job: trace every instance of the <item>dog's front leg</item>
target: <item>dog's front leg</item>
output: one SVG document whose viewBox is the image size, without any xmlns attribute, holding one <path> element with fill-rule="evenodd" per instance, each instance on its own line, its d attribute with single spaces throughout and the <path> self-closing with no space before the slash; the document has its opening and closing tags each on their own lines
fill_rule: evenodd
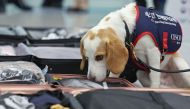
<svg viewBox="0 0 190 109">
<path fill-rule="evenodd" d="M 120 74 L 115 74 L 111 72 L 109 73 L 109 77 L 118 78 L 119 78 Z"/>
<path fill-rule="evenodd" d="M 160 52 L 158 48 L 156 47 L 151 48 L 147 49 L 147 57 L 148 65 L 149 65 L 155 68 L 160 69 Z M 158 88 L 160 85 L 160 81 L 161 73 L 159 72 L 153 71 L 155 70 L 150 70 L 149 79 L 150 77 L 150 83 L 151 81 L 150 86 L 152 88 Z"/>
<path fill-rule="evenodd" d="M 182 56 L 177 52 L 174 54 L 173 54 L 170 60 L 168 66 L 169 64 L 170 69 L 168 70 L 172 70 L 171 69 L 178 71 L 176 70 L 180 70 L 189 69 L 190 68 L 188 64 Z M 181 72 L 183 73 L 178 73 L 170 74 L 173 78 L 176 86 L 182 88 L 190 88 L 190 72 Z"/>
<path fill-rule="evenodd" d="M 147 72 L 140 70 L 138 70 L 136 74 L 137 74 L 137 78 L 144 87 L 150 87 L 150 80 L 148 76 L 149 76 Z M 139 49 L 135 49 L 135 53 L 138 58 L 145 63 L 148 64 L 147 59 L 147 55 L 146 50 Z"/>
</svg>

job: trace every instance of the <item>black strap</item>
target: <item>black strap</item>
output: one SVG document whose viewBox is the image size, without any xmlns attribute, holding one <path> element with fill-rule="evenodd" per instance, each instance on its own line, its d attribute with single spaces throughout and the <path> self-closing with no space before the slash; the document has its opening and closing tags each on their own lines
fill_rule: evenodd
<svg viewBox="0 0 190 109">
<path fill-rule="evenodd" d="M 140 59 L 138 58 L 134 59 L 136 58 L 132 58 L 134 57 L 133 50 L 132 42 L 132 38 L 134 34 L 134 32 L 131 34 L 130 34 L 128 26 L 126 22 L 124 21 L 123 21 L 125 25 L 126 34 L 125 41 L 125 46 L 128 48 L 129 52 L 129 58 L 132 62 L 134 66 L 134 68 L 136 68 L 146 71 L 150 72 L 149 71 L 149 68 L 145 65 L 147 64 L 142 63 Z"/>
<path fill-rule="evenodd" d="M 132 42 L 131 38 L 131 34 L 130 34 L 128 26 L 125 21 L 123 21 L 125 25 L 126 35 L 125 40 L 125 44 L 127 48 L 129 47 L 131 42 Z"/>
</svg>

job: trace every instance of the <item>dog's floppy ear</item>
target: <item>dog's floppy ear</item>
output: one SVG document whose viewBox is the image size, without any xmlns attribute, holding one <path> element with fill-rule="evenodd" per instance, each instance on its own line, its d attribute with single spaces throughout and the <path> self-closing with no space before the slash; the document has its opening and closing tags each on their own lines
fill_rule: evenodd
<svg viewBox="0 0 190 109">
<path fill-rule="evenodd" d="M 83 41 L 85 37 L 85 35 L 80 41 L 80 51 L 82 58 L 81 64 L 80 65 L 80 69 L 83 70 L 85 65 L 85 59 L 86 61 L 85 57 L 84 48 Z"/>
<path fill-rule="evenodd" d="M 83 70 L 85 66 L 86 57 L 85 56 L 85 51 L 83 43 L 85 38 L 90 37 L 88 38 L 93 39 L 95 35 L 92 31 L 88 31 L 82 38 L 80 41 L 80 51 L 82 58 L 81 64 L 80 65 L 80 69 Z"/>
<path fill-rule="evenodd" d="M 106 61 L 108 69 L 113 73 L 117 74 L 122 73 L 125 68 L 126 65 L 128 61 L 129 53 L 128 55 L 128 50 L 125 46 L 124 42 L 122 42 L 114 31 L 110 28 L 109 27 L 106 31 L 109 33 L 105 33 L 109 35 L 109 37 L 106 43 Z"/>
</svg>

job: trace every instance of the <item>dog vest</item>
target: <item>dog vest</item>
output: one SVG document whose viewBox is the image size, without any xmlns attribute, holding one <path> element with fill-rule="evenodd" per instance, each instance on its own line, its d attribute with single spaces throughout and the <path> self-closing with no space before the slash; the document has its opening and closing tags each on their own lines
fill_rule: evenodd
<svg viewBox="0 0 190 109">
<path fill-rule="evenodd" d="M 139 39 L 146 35 L 152 36 L 151 37 L 152 39 L 155 44 L 159 49 L 162 54 L 170 54 L 174 53 L 180 48 L 182 41 L 182 31 L 180 26 L 176 19 L 173 18 L 169 16 L 163 14 L 152 9 L 148 9 L 143 7 L 137 6 L 136 7 L 137 12 L 136 21 L 136 25 L 135 29 L 131 35 L 129 32 L 129 30 L 127 25 L 124 20 L 124 22 L 126 31 L 126 37 L 125 41 L 126 43 L 126 47 L 130 50 L 129 55 L 129 59 L 124 71 L 120 76 L 120 77 L 125 78 L 131 82 L 135 82 L 137 80 L 136 73 L 138 69 L 149 72 L 150 69 L 144 64 L 142 63 L 138 60 L 134 59 L 134 55 L 132 53 L 130 43 L 132 42 L 134 46 L 136 45 Z M 162 56 L 161 61 L 163 61 L 164 57 L 165 56 Z"/>
<path fill-rule="evenodd" d="M 143 37 L 145 35 L 150 35 L 155 44 L 159 49 L 161 53 L 165 52 L 166 54 L 170 54 L 174 53 L 180 48 L 182 41 L 182 31 L 180 25 L 177 20 L 172 17 L 165 15 L 162 13 L 152 9 L 148 9 L 144 7 L 138 6 L 136 6 L 137 13 L 136 20 L 136 27 L 134 31 L 134 34 L 132 38 L 132 41 L 134 45 L 135 46 L 139 39 Z"/>
</svg>

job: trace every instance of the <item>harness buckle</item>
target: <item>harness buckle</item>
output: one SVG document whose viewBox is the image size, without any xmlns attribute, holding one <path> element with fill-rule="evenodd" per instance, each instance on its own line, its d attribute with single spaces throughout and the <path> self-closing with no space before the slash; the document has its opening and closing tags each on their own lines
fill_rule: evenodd
<svg viewBox="0 0 190 109">
<path fill-rule="evenodd" d="M 167 49 L 163 49 L 161 55 L 161 62 L 165 59 L 166 53 L 168 50 Z"/>
</svg>

